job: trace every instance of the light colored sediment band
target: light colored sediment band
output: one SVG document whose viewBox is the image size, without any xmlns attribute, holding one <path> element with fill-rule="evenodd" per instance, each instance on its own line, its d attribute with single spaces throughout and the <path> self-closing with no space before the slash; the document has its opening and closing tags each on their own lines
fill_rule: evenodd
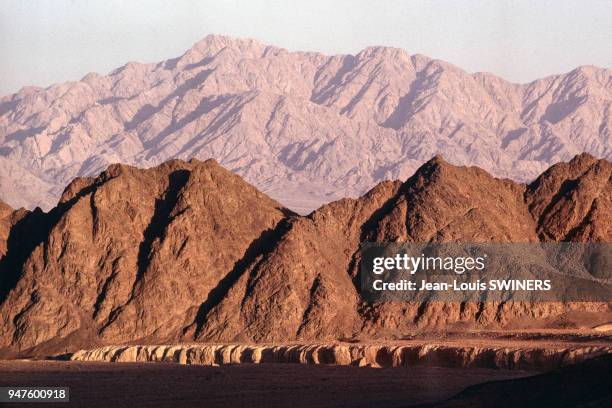
<svg viewBox="0 0 612 408">
<path fill-rule="evenodd" d="M 576 363 L 596 356 L 612 353 L 612 347 L 598 346 L 562 347 L 554 348 L 532 347 L 466 347 L 432 344 L 400 346 L 367 345 L 349 344 L 321 345 L 258 345 L 202 344 L 190 345 L 111 346 L 89 350 L 81 350 L 72 355 L 71 360 L 81 361 L 132 362 L 170 362 L 184 364 L 215 365 L 255 363 L 288 363 L 345 365 L 380 367 L 399 367 L 422 366 L 518 369 L 533 370 L 546 370 Z"/>
</svg>

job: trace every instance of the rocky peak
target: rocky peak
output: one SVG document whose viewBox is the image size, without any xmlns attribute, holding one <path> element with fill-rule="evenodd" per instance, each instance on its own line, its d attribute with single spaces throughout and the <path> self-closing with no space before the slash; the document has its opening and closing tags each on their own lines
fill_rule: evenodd
<svg viewBox="0 0 612 408">
<path fill-rule="evenodd" d="M 589 154 L 584 153 L 577 156 L 567 163 L 560 163 L 553 166 L 530 184 L 526 192 L 526 199 L 533 217 L 538 221 L 538 232 L 543 239 L 557 241 L 577 240 L 602 241 L 606 242 L 609 238 L 611 232 L 609 224 L 605 219 L 612 208 L 612 197 L 609 192 L 612 184 L 612 165 L 609 161 L 597 159 Z"/>
<path fill-rule="evenodd" d="M 442 151 L 451 163 L 478 166 L 495 175 L 529 183 L 548 166 L 585 151 L 599 158 L 610 158 L 610 104 L 611 92 L 610 69 L 585 66 L 567 74 L 544 78 L 525 85 L 513 84 L 491 74 L 471 74 L 446 62 L 388 47 L 370 47 L 357 54 L 329 56 L 317 53 L 291 52 L 251 40 L 209 35 L 179 57 L 155 64 L 130 63 L 108 75 L 88 75 L 83 80 L 54 85 L 47 88 L 28 88 L 0 99 L 0 178 L 11 183 L 0 183 L 0 197 L 11 206 L 32 208 L 38 205 L 47 210 L 56 203 L 66 185 L 76 177 L 96 177 L 112 163 L 119 162 L 143 168 L 154 167 L 168 160 L 212 157 L 279 201 L 289 203 L 304 213 L 345 196 L 357 197 L 385 179 L 405 179 L 430 157 Z"/>
</svg>

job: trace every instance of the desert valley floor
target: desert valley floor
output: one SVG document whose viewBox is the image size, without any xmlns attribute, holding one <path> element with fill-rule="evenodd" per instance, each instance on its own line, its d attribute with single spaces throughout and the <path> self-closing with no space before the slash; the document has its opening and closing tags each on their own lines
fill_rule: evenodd
<svg viewBox="0 0 612 408">
<path fill-rule="evenodd" d="M 347 406 L 354 407 L 387 406 L 405 407 L 410 405 L 437 402 L 452 396 L 468 386 L 491 380 L 502 380 L 527 376 L 533 372 L 489 369 L 412 368 L 370 368 L 346 366 L 314 366 L 295 364 L 256 364 L 213 367 L 209 366 L 186 366 L 168 363 L 109 363 L 75 362 L 8 361 L 0 363 L 0 386 L 42 384 L 50 386 L 70 386 L 71 406 L 96 407 L 119 406 L 157 407 L 168 406 L 189 406 L 224 407 L 236 406 L 265 407 L 307 407 Z"/>
<path fill-rule="evenodd" d="M 572 366 L 543 373 L 520 370 L 502 370 L 479 368 L 406 367 L 378 368 L 348 366 L 285 364 L 252 364 L 217 366 L 182 365 L 170 363 L 107 363 L 63 361 L 32 361 L 22 360 L 0 361 L 0 386 L 15 385 L 70 386 L 71 404 L 45 404 L 45 406 L 98 407 L 114 406 L 119 407 L 190 407 L 195 406 L 218 407 L 326 407 L 330 406 L 351 407 L 509 407 L 513 406 L 532 407 L 609 407 L 612 402 L 612 380 L 609 375 L 612 359 L 607 355 Z M 14 408 L 20 404 L 9 404 Z"/>
<path fill-rule="evenodd" d="M 87 407 L 125 406 L 152 407 L 178 406 L 237 407 L 323 407 L 332 406 L 355 407 L 419 407 L 528 406 L 607 407 L 612 401 L 612 380 L 608 375 L 612 367 L 611 338 L 609 332 L 597 331 L 554 330 L 548 331 L 498 332 L 422 336 L 404 340 L 357 343 L 266 345 L 217 345 L 198 343 L 169 346 L 111 346 L 44 358 L 0 361 L 0 386 L 70 386 L 70 406 Z"/>
</svg>

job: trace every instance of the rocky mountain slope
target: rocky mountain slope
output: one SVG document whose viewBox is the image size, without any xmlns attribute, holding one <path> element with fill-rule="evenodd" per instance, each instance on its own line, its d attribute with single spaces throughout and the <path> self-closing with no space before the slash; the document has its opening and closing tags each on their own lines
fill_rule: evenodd
<svg viewBox="0 0 612 408">
<path fill-rule="evenodd" d="M 612 200 L 612 163 L 583 153 L 569 162 L 553 166 L 530 185 L 499 179 L 476 167 L 456 167 L 436 156 L 405 181 L 383 181 L 359 199 L 346 198 L 324 206 L 306 217 L 296 215 L 212 160 L 171 161 L 147 170 L 114 164 L 96 178 L 76 178 L 65 190 L 58 206 L 48 213 L 2 210 L 0 244 L 6 253 L 0 260 L 0 349 L 54 352 L 101 345 L 138 342 L 144 344 L 181 341 L 260 342 L 313 341 L 347 339 L 397 338 L 420 331 L 479 328 L 590 327 L 612 321 L 610 303 L 437 303 L 363 303 L 358 294 L 359 245 L 366 241 L 463 242 L 612 241 L 610 209 Z"/>
<path fill-rule="evenodd" d="M 304 213 L 336 198 L 360 195 L 384 179 L 406 179 L 424 162 L 440 152 L 453 164 L 476 165 L 493 174 L 529 182 L 548 166 L 583 152 L 610 159 L 612 123 L 612 70 L 584 65 L 566 74 L 547 77 L 524 85 L 513 84 L 486 73 L 471 74 L 445 62 L 391 48 L 370 47 L 355 55 L 328 56 L 316 53 L 293 52 L 247 40 L 208 35 L 180 57 L 154 64 L 130 63 L 106 75 L 90 74 L 79 81 L 57 84 L 45 89 L 29 87 L 0 99 L 0 198 L 15 208 L 54 207 L 64 186 L 76 176 L 95 176 L 112 163 L 119 162 L 144 167 L 152 167 L 170 159 L 213 158 L 289 208 Z"/>
</svg>

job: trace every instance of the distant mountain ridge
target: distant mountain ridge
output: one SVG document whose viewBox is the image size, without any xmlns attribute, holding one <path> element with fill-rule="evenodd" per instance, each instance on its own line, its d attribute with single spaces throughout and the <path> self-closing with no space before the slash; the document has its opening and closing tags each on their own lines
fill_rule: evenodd
<svg viewBox="0 0 612 408">
<path fill-rule="evenodd" d="M 79 81 L 57 84 L 46 89 L 27 87 L 0 100 L 0 198 L 14 207 L 54 207 L 64 186 L 74 177 L 97 175 L 113 162 L 150 168 L 170 159 L 213 158 L 280 202 L 298 212 L 307 212 L 332 199 L 361 194 L 384 179 L 406 179 L 421 164 L 440 152 L 453 164 L 476 165 L 495 175 L 521 181 L 531 180 L 550 165 L 586 151 L 600 158 L 612 159 L 612 69 L 583 66 L 563 75 L 551 76 L 519 86 L 487 73 L 470 74 L 445 62 L 390 47 L 369 47 L 355 55 L 326 56 L 318 53 L 292 52 L 253 41 L 212 35 L 195 44 L 182 56 L 155 64 L 129 63 L 107 75 L 89 74 Z"/>
</svg>

